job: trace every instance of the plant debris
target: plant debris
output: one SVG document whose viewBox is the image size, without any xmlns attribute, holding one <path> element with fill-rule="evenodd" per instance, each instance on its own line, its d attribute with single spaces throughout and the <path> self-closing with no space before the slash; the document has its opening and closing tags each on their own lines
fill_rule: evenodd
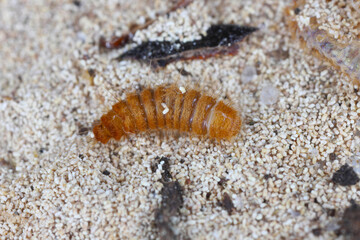
<svg viewBox="0 0 360 240">
<path fill-rule="evenodd" d="M 224 193 L 223 197 L 222 202 L 219 202 L 218 205 L 223 207 L 228 213 L 230 216 L 232 213 L 232 212 L 235 208 L 233 203 L 230 197 L 227 193 Z"/>
<path fill-rule="evenodd" d="M 351 201 L 351 206 L 346 209 L 343 215 L 343 217 L 341 223 L 341 229 L 343 233 L 349 236 L 349 239 L 356 240 L 356 239 L 360 239 L 360 206 L 353 201 Z"/>
<path fill-rule="evenodd" d="M 169 158 L 164 157 L 158 158 L 160 157 L 156 157 L 155 159 L 157 162 L 151 166 L 151 169 L 153 173 L 156 172 L 157 169 L 159 164 L 162 164 L 160 163 L 164 162 L 162 166 L 162 171 L 163 169 L 162 176 L 162 181 L 165 182 L 169 182 L 172 178 L 172 174 L 171 176 L 170 169 Z"/>
<path fill-rule="evenodd" d="M 156 163 L 151 166 L 151 169 L 154 174 L 158 168 L 159 164 L 162 164 L 162 177 L 161 182 L 163 183 L 163 187 L 161 191 L 162 200 L 161 205 L 158 209 L 155 210 L 155 215 L 154 226 L 158 229 L 159 239 L 177 239 L 181 237 L 175 233 L 172 225 L 171 218 L 179 214 L 179 210 L 183 204 L 183 191 L 181 186 L 178 181 L 171 181 L 172 177 L 170 171 L 169 158 L 163 157 L 156 157 Z"/>
<path fill-rule="evenodd" d="M 237 43 L 244 39 L 244 38 L 258 29 L 254 27 L 233 25 L 229 24 L 221 24 L 219 25 L 212 25 L 207 31 L 206 36 L 204 36 L 199 40 L 184 42 L 177 41 L 173 42 L 167 41 L 151 41 L 145 42 L 138 46 L 120 55 L 117 60 L 133 59 L 145 62 L 150 64 L 154 67 L 163 67 L 172 62 L 181 60 L 204 59 L 219 55 L 234 55 L 237 53 L 239 46 Z"/>
<path fill-rule="evenodd" d="M 130 28 L 129 32 L 128 32 L 124 34 L 119 37 L 112 37 L 112 39 L 108 41 L 103 37 L 100 37 L 99 42 L 99 48 L 102 49 L 116 49 L 120 48 L 129 42 L 134 36 L 136 32 L 136 31 L 147 28 L 150 25 L 156 20 L 148 18 L 147 17 L 144 24 L 142 25 L 133 24 Z M 166 15 L 178 9 L 178 8 L 182 8 L 188 6 L 191 2 L 192 4 L 193 0 L 178 0 L 174 5 L 174 6 L 170 8 L 170 10 L 164 13 L 160 13 L 156 14 L 156 18 L 161 16 Z"/>
<path fill-rule="evenodd" d="M 354 185 L 360 180 L 353 168 L 351 167 L 347 164 L 344 164 L 339 170 L 335 172 L 332 178 L 332 181 L 343 186 L 347 186 Z"/>
<path fill-rule="evenodd" d="M 178 215 L 179 210 L 182 206 L 183 202 L 183 193 L 182 188 L 178 181 L 173 181 L 175 182 L 170 182 L 164 183 L 164 186 L 161 191 L 162 198 L 162 202 L 160 207 L 155 212 L 155 225 L 159 231 L 159 239 L 176 239 L 179 237 L 174 233 L 173 228 L 171 221 L 171 217 Z"/>
</svg>

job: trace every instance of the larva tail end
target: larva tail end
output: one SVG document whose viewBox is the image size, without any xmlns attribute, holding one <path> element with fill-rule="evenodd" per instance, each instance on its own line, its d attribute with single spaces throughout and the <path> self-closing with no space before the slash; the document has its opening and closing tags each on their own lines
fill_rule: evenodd
<svg viewBox="0 0 360 240">
<path fill-rule="evenodd" d="M 241 118 L 236 110 L 228 106 L 221 101 L 220 101 L 215 108 L 210 121 L 209 131 L 208 133 L 211 138 L 231 140 L 234 136 L 238 134 L 241 128 L 241 124 L 242 122 Z"/>
<path fill-rule="evenodd" d="M 230 131 L 228 140 L 232 140 L 240 131 L 242 124 L 242 120 L 240 116 L 238 115 L 234 118 L 233 125 Z"/>
<path fill-rule="evenodd" d="M 101 142 L 101 143 L 105 144 L 110 140 L 111 136 L 107 129 L 101 124 L 94 126 L 93 131 L 94 135 L 96 140 Z"/>
</svg>

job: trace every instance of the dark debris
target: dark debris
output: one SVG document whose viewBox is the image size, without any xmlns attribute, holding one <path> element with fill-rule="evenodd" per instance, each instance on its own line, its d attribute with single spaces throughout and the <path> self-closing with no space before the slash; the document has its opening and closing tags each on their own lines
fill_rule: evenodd
<svg viewBox="0 0 360 240">
<path fill-rule="evenodd" d="M 172 177 L 171 172 L 170 174 L 170 169 L 169 158 L 163 157 L 160 158 L 158 157 L 155 158 L 156 162 L 155 163 L 151 165 L 151 169 L 153 173 L 158 169 L 158 165 L 162 163 L 160 162 L 165 162 L 162 165 L 162 170 L 163 170 L 162 174 L 162 178 L 163 182 L 167 182 L 171 181 Z"/>
<path fill-rule="evenodd" d="M 154 67 L 163 67 L 172 62 L 180 60 L 197 59 L 204 59 L 217 55 L 234 54 L 237 52 L 238 46 L 234 44 L 242 40 L 248 35 L 257 30 L 257 28 L 252 27 L 227 24 L 220 24 L 218 25 L 212 25 L 207 31 L 206 36 L 204 36 L 199 40 L 184 42 L 177 41 L 173 42 L 167 41 L 153 41 L 145 42 L 138 46 L 124 53 L 117 58 L 117 60 L 132 59 L 148 62 Z"/>
<path fill-rule="evenodd" d="M 325 208 L 326 212 L 328 216 L 333 217 L 336 215 L 336 210 L 331 208 Z"/>
<path fill-rule="evenodd" d="M 218 185 L 224 187 L 224 186 L 228 180 L 225 178 L 224 177 L 220 178 L 220 181 L 218 183 Z"/>
<path fill-rule="evenodd" d="M 82 6 L 81 5 L 81 2 L 76 0 L 72 2 L 74 3 L 73 4 L 78 7 Z"/>
<path fill-rule="evenodd" d="M 360 180 L 353 168 L 351 167 L 347 164 L 344 164 L 339 170 L 335 172 L 332 178 L 332 181 L 337 184 L 339 184 L 343 186 L 348 186 L 355 185 Z"/>
<path fill-rule="evenodd" d="M 91 68 L 87 70 L 89 75 L 90 75 L 90 77 L 94 78 L 96 74 L 96 71 L 93 69 Z"/>
<path fill-rule="evenodd" d="M 295 8 L 294 11 L 295 15 L 298 15 L 301 11 L 301 9 L 299 8 Z"/>
<path fill-rule="evenodd" d="M 351 201 L 351 206 L 346 209 L 343 215 L 343 217 L 341 223 L 341 232 L 346 235 L 348 235 L 349 239 L 353 240 L 357 240 L 360 239 L 360 206 L 353 201 Z"/>
<path fill-rule="evenodd" d="M 273 177 L 272 174 L 265 174 L 264 177 L 265 180 L 267 180 Z"/>
<path fill-rule="evenodd" d="M 333 161 L 337 159 L 337 155 L 334 153 L 330 153 L 329 156 L 330 161 Z"/>
<path fill-rule="evenodd" d="M 162 197 L 162 201 L 160 206 L 155 212 L 154 226 L 156 229 L 158 234 L 158 238 L 163 240 L 168 239 L 180 239 L 182 236 L 175 234 L 173 224 L 170 219 L 175 216 L 179 215 L 179 210 L 183 204 L 183 189 L 178 181 L 172 181 L 172 177 L 170 171 L 170 167 L 169 158 L 163 157 L 156 157 L 155 163 L 151 165 L 151 169 L 154 174 L 158 168 L 159 164 L 162 164 L 162 179 L 160 180 L 163 184 L 163 187 L 160 193 Z"/>
<path fill-rule="evenodd" d="M 222 201 L 217 204 L 222 207 L 227 211 L 229 215 L 231 215 L 233 210 L 235 209 L 234 205 L 230 197 L 227 193 L 224 193 Z"/>
<path fill-rule="evenodd" d="M 312 233 L 316 236 L 320 236 L 322 233 L 322 229 L 320 228 L 314 228 L 313 230 L 312 228 Z"/>
<path fill-rule="evenodd" d="M 179 214 L 179 210 L 183 204 L 183 191 L 181 186 L 177 180 L 173 182 L 168 182 L 164 183 L 164 186 L 161 191 L 162 198 L 162 202 L 160 207 L 155 212 L 155 225 L 159 231 L 159 238 L 164 240 L 167 239 L 177 239 L 180 237 L 174 233 L 173 228 L 171 221 L 171 217 Z"/>
</svg>

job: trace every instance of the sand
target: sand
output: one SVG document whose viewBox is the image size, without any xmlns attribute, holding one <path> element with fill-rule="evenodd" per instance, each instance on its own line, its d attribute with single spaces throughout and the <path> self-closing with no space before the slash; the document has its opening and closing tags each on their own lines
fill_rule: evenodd
<svg viewBox="0 0 360 240">
<path fill-rule="evenodd" d="M 219 1 L 196 1 L 185 8 L 157 18 L 148 28 L 137 32 L 132 43 L 118 50 L 100 53 L 97 44 L 100 36 L 122 35 L 132 23 L 144 23 L 146 17 L 155 18 L 156 13 L 166 12 L 171 4 L 165 1 L 80 1 L 2 0 L 0 7 L 0 239 L 135 239 L 156 239 L 160 237 L 154 214 L 163 204 L 162 163 L 152 169 L 157 157 L 168 157 L 171 181 L 178 181 L 183 190 L 183 204 L 171 220 L 172 231 L 180 239 L 343 239 L 340 228 L 342 215 L 352 199 L 360 202 L 360 185 L 344 186 L 332 182 L 332 175 L 346 163 L 360 174 L 360 148 L 359 93 L 348 77 L 303 50 L 286 27 L 283 10 L 290 2 L 273 0 Z M 117 142 L 113 140 L 105 145 L 94 142 L 91 126 L 116 102 L 130 92 L 145 86 L 155 86 L 164 83 L 173 83 L 190 88 L 196 88 L 231 102 L 242 114 L 244 122 L 241 132 L 232 142 L 222 141 L 218 142 L 187 135 L 175 136 L 170 133 L 145 133 Z M 158 71 L 145 64 L 134 61 L 112 62 L 114 57 L 144 41 L 151 40 L 177 40 L 188 41 L 199 38 L 212 23 L 230 23 L 260 27 L 258 31 L 242 42 L 238 55 L 173 63 Z M 326 13 L 324 1 L 310 2 L 302 16 L 311 15 L 311 11 Z M 341 34 L 351 34 L 344 41 L 354 39 L 360 28 L 348 26 Z M 340 11 L 347 11 L 355 20 L 349 24 L 359 23 L 360 13 L 348 6 Z M 228 196 L 234 207 L 228 211 L 223 203 Z M 349 23 L 341 20 L 338 25 Z"/>
</svg>

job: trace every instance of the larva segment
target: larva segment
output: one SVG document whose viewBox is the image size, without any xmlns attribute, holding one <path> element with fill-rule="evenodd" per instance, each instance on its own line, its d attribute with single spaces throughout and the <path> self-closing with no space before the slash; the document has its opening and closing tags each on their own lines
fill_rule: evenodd
<svg viewBox="0 0 360 240">
<path fill-rule="evenodd" d="M 113 110 L 111 110 L 106 114 L 101 117 L 101 121 L 102 125 L 106 128 L 111 136 L 116 140 L 120 140 L 121 137 L 125 135 L 125 134 L 122 128 L 122 124 L 121 120 Z"/>
<path fill-rule="evenodd" d="M 164 129 L 165 127 L 165 118 L 163 112 L 164 109 L 162 105 L 164 99 L 165 89 L 163 86 L 159 86 L 159 87 L 155 89 L 154 93 L 154 97 L 156 109 L 156 113 L 158 126 L 159 129 Z"/>
<path fill-rule="evenodd" d="M 197 103 L 200 96 L 199 92 L 195 90 L 189 90 L 184 97 L 182 108 L 182 112 L 180 118 L 180 131 L 183 132 L 190 132 L 193 118 L 194 111 Z"/>
<path fill-rule="evenodd" d="M 192 132 L 198 135 L 206 135 L 207 133 L 207 125 L 208 127 L 209 116 L 213 106 L 215 105 L 216 101 L 215 99 L 209 96 L 202 95 L 199 99 L 197 105 L 196 110 L 193 117 L 192 126 Z"/>
<path fill-rule="evenodd" d="M 180 130 L 180 117 L 182 113 L 184 98 L 184 94 L 180 92 L 178 92 L 175 98 L 174 105 L 173 123 L 174 130 Z"/>
<path fill-rule="evenodd" d="M 104 144 L 105 144 L 110 140 L 111 136 L 108 130 L 101 124 L 98 124 L 100 125 L 96 125 L 93 129 L 93 132 L 95 137 L 97 141 L 99 141 Z"/>
<path fill-rule="evenodd" d="M 121 119 L 123 131 L 126 133 L 136 133 L 137 131 L 135 123 L 135 120 L 125 101 L 120 101 L 120 102 L 112 106 L 113 111 L 119 116 L 120 120 Z"/>
<path fill-rule="evenodd" d="M 146 118 L 145 111 L 140 101 L 139 95 L 135 93 L 128 95 L 126 99 L 127 103 L 135 121 L 137 128 L 140 132 L 146 131 L 148 128 L 147 120 Z"/>
<path fill-rule="evenodd" d="M 208 133 L 210 138 L 221 139 L 225 139 L 229 140 L 235 136 L 239 132 L 242 123 L 241 119 L 236 110 L 228 106 L 221 101 L 219 101 L 214 107 L 209 120 Z"/>
<path fill-rule="evenodd" d="M 147 120 L 149 129 L 153 130 L 156 129 L 157 129 L 157 119 L 156 108 L 152 89 L 146 89 L 142 91 L 140 95 L 141 101 L 144 107 Z"/>
<path fill-rule="evenodd" d="M 167 88 L 164 97 L 164 102 L 168 109 L 168 112 L 164 114 L 164 111 L 163 113 L 165 117 L 166 128 L 169 129 L 173 129 L 174 127 L 174 107 L 176 98 L 178 93 L 177 88 L 175 88 L 171 86 L 172 87 Z"/>
</svg>

